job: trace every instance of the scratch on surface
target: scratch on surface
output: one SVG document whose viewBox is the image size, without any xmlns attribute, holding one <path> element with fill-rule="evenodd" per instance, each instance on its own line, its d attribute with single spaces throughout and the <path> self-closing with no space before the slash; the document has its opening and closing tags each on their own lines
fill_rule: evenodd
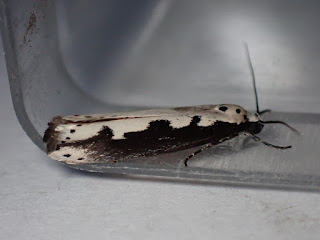
<svg viewBox="0 0 320 240">
<path fill-rule="evenodd" d="M 294 208 L 296 206 L 290 206 L 282 208 L 281 208 L 275 211 L 278 213 L 279 213 L 286 210 Z"/>
<path fill-rule="evenodd" d="M 265 210 L 270 208 L 269 204 L 267 202 L 260 200 L 260 204 Z"/>
<path fill-rule="evenodd" d="M 170 167 L 175 168 L 175 166 L 168 163 L 164 161 L 162 162 L 161 163 Z"/>
<path fill-rule="evenodd" d="M 4 171 L 0 173 L 0 177 L 2 177 L 6 175 L 7 173 L 7 171 Z"/>
<path fill-rule="evenodd" d="M 27 43 L 27 37 L 33 34 L 36 27 L 37 18 L 35 13 L 33 11 L 30 15 L 29 20 L 28 22 L 26 31 L 23 38 L 23 44 L 26 44 Z M 28 41 L 29 43 L 30 41 L 30 40 Z"/>
<path fill-rule="evenodd" d="M 146 168 L 148 164 L 148 161 L 145 161 L 144 166 Z"/>
</svg>

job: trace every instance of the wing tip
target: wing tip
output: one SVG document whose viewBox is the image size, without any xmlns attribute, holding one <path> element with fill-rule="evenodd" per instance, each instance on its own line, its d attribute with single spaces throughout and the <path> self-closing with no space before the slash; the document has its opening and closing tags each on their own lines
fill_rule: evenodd
<svg viewBox="0 0 320 240">
<path fill-rule="evenodd" d="M 59 134 L 60 133 L 55 130 L 58 125 L 61 124 L 62 120 L 63 120 L 62 117 L 58 116 L 56 117 L 54 117 L 51 122 L 48 123 L 48 128 L 45 130 L 43 138 L 43 142 L 47 145 L 46 146 L 47 153 L 49 153 L 56 150 L 56 149 L 58 145 L 58 141 L 57 139 Z"/>
</svg>

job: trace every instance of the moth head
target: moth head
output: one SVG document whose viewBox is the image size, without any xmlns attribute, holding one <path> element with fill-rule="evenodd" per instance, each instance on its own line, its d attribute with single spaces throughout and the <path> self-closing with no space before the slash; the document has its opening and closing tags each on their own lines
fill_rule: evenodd
<svg viewBox="0 0 320 240">
<path fill-rule="evenodd" d="M 264 126 L 262 122 L 263 122 L 260 116 L 260 114 L 256 113 L 249 113 L 248 111 L 248 121 L 247 119 L 248 125 L 248 132 L 251 134 L 256 134 L 260 133 L 262 129 Z"/>
</svg>

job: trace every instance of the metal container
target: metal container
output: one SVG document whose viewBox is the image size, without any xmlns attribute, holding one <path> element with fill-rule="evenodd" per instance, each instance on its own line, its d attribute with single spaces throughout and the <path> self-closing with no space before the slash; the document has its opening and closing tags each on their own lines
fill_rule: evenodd
<svg viewBox="0 0 320 240">
<path fill-rule="evenodd" d="M 293 145 L 292 149 L 284 151 L 272 149 L 243 138 L 238 138 L 208 150 L 190 161 L 190 168 L 185 168 L 181 162 L 192 150 L 141 160 L 135 160 L 117 164 L 93 164 L 72 166 L 81 170 L 138 175 L 147 175 L 203 182 L 312 190 L 320 190 L 320 142 L 319 138 L 320 130 L 320 83 L 319 18 L 319 1 L 228 1 L 194 0 L 84 1 L 1 0 L 1 30 L 4 46 L 13 102 L 17 116 L 23 128 L 34 143 L 44 150 L 42 136 L 51 118 L 57 115 L 84 114 L 126 111 L 150 108 L 205 104 L 234 103 L 254 111 L 254 100 L 250 73 L 243 46 L 244 41 L 248 43 L 256 75 L 261 108 L 274 110 L 264 118 L 287 121 L 303 134 L 298 136 L 282 126 L 266 126 L 259 137 L 274 144 Z"/>
</svg>

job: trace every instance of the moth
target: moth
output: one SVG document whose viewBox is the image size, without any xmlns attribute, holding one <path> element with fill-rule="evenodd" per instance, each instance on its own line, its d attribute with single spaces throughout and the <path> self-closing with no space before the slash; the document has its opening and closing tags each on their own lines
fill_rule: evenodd
<svg viewBox="0 0 320 240">
<path fill-rule="evenodd" d="M 180 107 L 165 109 L 154 109 L 141 111 L 88 115 L 57 116 L 50 122 L 43 138 L 47 148 L 47 153 L 52 159 L 70 164 L 105 163 L 114 163 L 135 158 L 141 158 L 179 151 L 196 147 L 200 148 L 184 159 L 184 165 L 188 167 L 188 160 L 195 155 L 211 147 L 242 134 L 246 135 L 256 141 L 277 149 L 284 149 L 291 148 L 291 146 L 277 146 L 266 142 L 255 135 L 261 132 L 265 124 L 276 123 L 282 124 L 297 132 L 294 128 L 281 121 L 263 121 L 261 115 L 270 110 L 259 111 L 259 107 L 254 73 L 247 45 L 246 51 L 252 77 L 256 103 L 256 113 L 251 113 L 237 105 L 229 104 L 207 105 Z"/>
</svg>

